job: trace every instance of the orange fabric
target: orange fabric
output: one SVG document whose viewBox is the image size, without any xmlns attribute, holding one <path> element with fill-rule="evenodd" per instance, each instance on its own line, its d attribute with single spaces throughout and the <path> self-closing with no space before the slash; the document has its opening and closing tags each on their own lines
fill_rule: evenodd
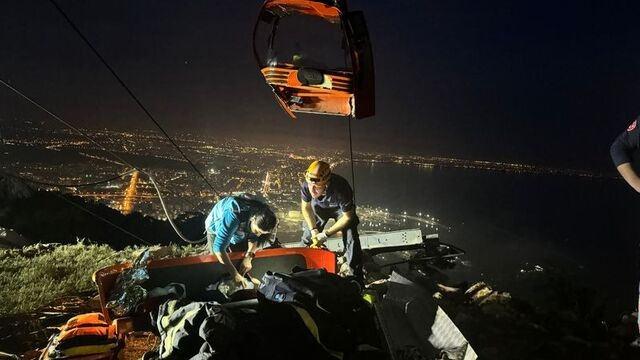
<svg viewBox="0 0 640 360">
<path fill-rule="evenodd" d="M 110 325 L 106 322 L 102 313 L 88 313 L 78 315 L 68 320 L 66 324 L 62 326 L 59 334 L 52 340 L 44 351 L 45 356 L 42 359 L 50 359 L 50 352 L 56 349 L 66 356 L 64 358 L 83 360 L 93 360 L 112 359 L 119 344 L 115 329 L 115 325 Z"/>
<path fill-rule="evenodd" d="M 108 326 L 99 326 L 79 327 L 63 330 L 61 332 L 57 338 L 60 343 L 70 340 L 77 337 L 89 336 L 93 336 L 109 338 L 113 337 L 115 340 L 115 331 L 112 326 Z"/>
<path fill-rule="evenodd" d="M 81 314 L 76 316 L 69 319 L 63 329 L 70 329 L 78 327 L 89 326 L 100 326 L 98 325 L 106 326 L 108 325 L 102 313 L 88 313 L 86 314 Z"/>
<path fill-rule="evenodd" d="M 107 324 L 102 313 L 88 313 L 78 315 L 68 320 L 66 324 L 61 329 L 61 331 L 57 338 L 58 342 L 61 343 L 65 342 L 77 337 L 92 336 L 103 337 L 115 340 L 115 326 Z"/>
</svg>

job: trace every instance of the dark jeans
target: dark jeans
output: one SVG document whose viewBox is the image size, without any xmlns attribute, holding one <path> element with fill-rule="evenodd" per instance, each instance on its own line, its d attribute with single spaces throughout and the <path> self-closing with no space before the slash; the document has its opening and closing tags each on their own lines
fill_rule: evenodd
<svg viewBox="0 0 640 360">
<path fill-rule="evenodd" d="M 346 260 L 350 267 L 356 277 L 362 277 L 362 252 L 357 227 L 359 220 L 356 215 L 347 228 L 341 230 Z M 321 233 L 329 220 L 333 218 L 337 221 L 344 213 L 339 209 L 327 209 L 316 207 L 313 208 L 316 220 L 316 227 Z M 301 240 L 306 247 L 312 244 L 311 233 L 305 221 L 303 221 L 303 234 Z"/>
</svg>

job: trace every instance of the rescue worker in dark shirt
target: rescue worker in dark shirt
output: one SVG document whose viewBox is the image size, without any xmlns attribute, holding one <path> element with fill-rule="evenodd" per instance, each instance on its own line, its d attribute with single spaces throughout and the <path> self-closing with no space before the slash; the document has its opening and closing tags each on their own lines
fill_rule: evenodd
<svg viewBox="0 0 640 360">
<path fill-rule="evenodd" d="M 625 180 L 636 192 L 640 192 L 640 177 L 631 164 L 636 153 L 640 147 L 640 130 L 638 127 L 638 122 L 639 118 L 633 121 L 626 131 L 619 135 L 611 146 L 610 153 L 615 166 Z"/>
<path fill-rule="evenodd" d="M 341 231 L 345 253 L 346 263 L 349 265 L 352 275 L 362 278 L 362 252 L 357 227 L 359 220 L 356 214 L 356 208 L 353 198 L 353 191 L 347 180 L 340 176 L 332 173 L 328 163 L 321 161 L 315 161 L 310 164 L 305 174 L 305 181 L 301 186 L 301 211 L 304 219 L 302 241 L 306 246 L 321 247 L 327 238 Z M 324 229 L 328 221 L 333 218 L 335 222 L 330 228 Z"/>
<path fill-rule="evenodd" d="M 624 179 L 635 191 L 640 193 L 640 178 L 637 171 L 632 166 L 633 159 L 638 156 L 638 152 L 640 148 L 640 140 L 639 117 L 630 124 L 626 131 L 620 134 L 612 144 L 610 150 L 611 157 L 615 166 Z M 638 313 L 638 324 L 640 332 L 640 284 L 639 282 Z M 637 263 L 638 278 L 640 281 L 640 251 L 637 258 L 638 264 Z M 640 346 L 640 337 L 631 344 L 635 346 Z"/>
</svg>

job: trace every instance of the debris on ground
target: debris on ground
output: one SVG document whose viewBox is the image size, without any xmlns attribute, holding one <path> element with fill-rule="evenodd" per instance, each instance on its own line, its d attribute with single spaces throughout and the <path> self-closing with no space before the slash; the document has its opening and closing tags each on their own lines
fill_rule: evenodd
<svg viewBox="0 0 640 360">
<path fill-rule="evenodd" d="M 118 354 L 118 360 L 141 360 L 144 354 L 157 348 L 159 344 L 159 337 L 152 332 L 146 331 L 144 332 L 133 332 L 126 335 L 124 347 Z"/>
</svg>

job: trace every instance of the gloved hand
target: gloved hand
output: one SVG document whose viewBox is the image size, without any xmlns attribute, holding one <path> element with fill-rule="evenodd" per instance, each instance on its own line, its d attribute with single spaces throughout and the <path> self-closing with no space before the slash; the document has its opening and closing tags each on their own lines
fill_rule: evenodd
<svg viewBox="0 0 640 360">
<path fill-rule="evenodd" d="M 319 233 L 319 232 L 316 228 L 310 230 L 311 236 L 311 242 L 308 246 L 313 248 L 317 247 L 315 246 L 316 242 L 316 238 Z"/>
<path fill-rule="evenodd" d="M 326 233 L 324 231 L 319 233 L 314 237 L 312 238 L 313 242 L 311 246 L 313 248 L 321 248 L 328 237 Z"/>
<path fill-rule="evenodd" d="M 317 241 L 321 242 L 325 242 L 328 237 L 326 233 L 324 231 L 316 235 L 316 237 Z"/>
</svg>

